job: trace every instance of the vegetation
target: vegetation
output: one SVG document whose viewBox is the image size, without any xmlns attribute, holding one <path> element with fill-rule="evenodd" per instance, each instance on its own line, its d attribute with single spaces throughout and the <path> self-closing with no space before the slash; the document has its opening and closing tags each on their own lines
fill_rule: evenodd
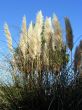
<svg viewBox="0 0 82 110">
<path fill-rule="evenodd" d="M 12 83 L 8 83 L 8 84 L 1 82 L 0 89 L 0 109 L 3 110 L 43 110 L 41 109 L 50 110 L 55 110 L 53 109 L 60 110 L 80 110 L 82 101 L 81 102 L 82 90 L 80 86 L 81 84 L 78 85 L 78 77 L 77 79 L 78 74 L 81 74 L 80 68 L 81 62 L 81 55 L 82 43 L 81 41 L 79 45 L 76 49 L 75 54 L 74 61 L 72 61 L 73 40 L 73 34 L 71 25 L 70 20 L 66 17 L 65 16 L 66 36 L 66 44 L 63 40 L 63 35 L 61 27 L 58 19 L 55 15 L 52 20 L 50 17 L 46 17 L 44 21 L 43 16 L 41 11 L 39 11 L 36 17 L 36 22 L 34 23 L 31 22 L 27 29 L 26 18 L 25 16 L 23 17 L 21 33 L 20 34 L 20 38 L 16 48 L 12 45 L 12 38 L 7 24 L 4 25 L 4 29 L 8 44 L 8 49 L 9 47 L 11 57 L 6 61 L 8 70 L 7 68 L 8 73 L 10 73 L 12 77 Z M 67 53 L 68 48 L 71 52 L 71 65 L 70 62 L 70 54 Z M 69 79 L 71 73 L 71 82 Z"/>
</svg>

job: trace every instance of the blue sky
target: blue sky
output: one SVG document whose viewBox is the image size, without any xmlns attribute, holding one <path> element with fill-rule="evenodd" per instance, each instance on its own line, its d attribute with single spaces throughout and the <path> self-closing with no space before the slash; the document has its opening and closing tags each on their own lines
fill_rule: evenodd
<svg viewBox="0 0 82 110">
<path fill-rule="evenodd" d="M 21 25 L 21 23 L 23 15 L 26 15 L 27 19 L 27 25 L 29 24 L 31 20 L 35 20 L 36 13 L 40 10 L 42 10 L 44 17 L 48 16 L 52 16 L 54 12 L 57 15 L 60 21 L 64 31 L 64 16 L 68 16 L 69 17 L 73 28 L 74 36 L 74 40 L 76 40 L 79 36 L 80 35 L 82 34 L 82 0 L 0 0 L 0 38 L 1 40 L 5 40 L 5 37 L 3 31 L 3 27 L 5 20 L 9 25 L 10 29 L 13 35 L 11 35 L 15 38 L 13 39 L 18 39 L 18 30 L 13 26 L 17 26 L 20 27 Z M 3 44 L 3 43 L 0 42 L 0 49 Z"/>
</svg>

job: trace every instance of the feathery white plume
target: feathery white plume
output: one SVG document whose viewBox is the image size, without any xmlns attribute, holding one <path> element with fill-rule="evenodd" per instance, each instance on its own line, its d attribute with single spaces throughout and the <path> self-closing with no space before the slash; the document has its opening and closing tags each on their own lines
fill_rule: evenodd
<svg viewBox="0 0 82 110">
<path fill-rule="evenodd" d="M 11 34 L 9 30 L 9 28 L 6 22 L 4 26 L 4 31 L 7 39 L 8 45 L 9 50 L 12 52 L 13 51 L 12 42 Z"/>
<path fill-rule="evenodd" d="M 36 42 L 34 41 L 36 41 L 34 37 L 34 32 L 33 23 L 31 22 L 28 29 L 28 39 L 29 49 L 29 53 L 32 58 L 35 58 L 36 54 L 35 51 L 34 47 L 35 49 Z"/>
<path fill-rule="evenodd" d="M 25 59 L 25 54 L 27 47 L 27 38 L 28 40 L 27 35 L 27 30 L 26 21 L 26 17 L 24 15 L 22 23 L 22 27 L 20 36 L 20 40 L 19 45 Z"/>
<path fill-rule="evenodd" d="M 33 30 L 34 31 L 33 34 L 32 40 L 33 42 L 31 46 L 31 48 L 33 44 L 34 57 L 35 56 L 36 56 L 40 55 L 41 49 L 41 36 L 43 24 L 43 16 L 41 11 L 39 11 L 37 15 L 36 20 L 35 26 Z"/>
<path fill-rule="evenodd" d="M 62 37 L 62 32 L 60 24 L 58 19 L 56 15 L 53 17 L 53 21 L 54 33 L 55 44 L 56 46 L 59 45 L 59 42 L 61 46 L 63 42 Z"/>
<path fill-rule="evenodd" d="M 38 27 L 38 32 L 40 35 L 42 31 L 43 21 L 43 16 L 41 11 L 39 11 L 36 17 L 36 25 L 35 23 L 36 30 Z"/>
<path fill-rule="evenodd" d="M 44 26 L 44 35 L 46 42 L 48 42 L 51 36 L 50 35 L 52 32 L 52 24 L 50 16 L 49 19 L 47 16 Z"/>
<path fill-rule="evenodd" d="M 33 32 L 33 25 L 32 20 L 31 22 L 28 29 L 28 34 L 29 40 L 31 36 L 32 38 Z"/>
<path fill-rule="evenodd" d="M 48 51 L 49 47 L 48 49 L 49 45 L 49 44 L 52 32 L 52 24 L 50 16 L 49 19 L 47 16 L 45 22 L 44 27 L 44 35 L 45 43 L 44 52 L 45 50 L 44 57 L 45 62 L 48 66 L 49 62 L 48 55 L 49 52 Z"/>
</svg>

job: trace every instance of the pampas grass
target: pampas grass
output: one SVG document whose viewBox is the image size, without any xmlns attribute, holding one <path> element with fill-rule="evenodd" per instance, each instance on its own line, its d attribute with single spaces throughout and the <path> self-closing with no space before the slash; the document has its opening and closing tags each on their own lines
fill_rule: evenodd
<svg viewBox="0 0 82 110">
<path fill-rule="evenodd" d="M 76 47 L 75 53 L 74 57 L 75 55 L 74 60 L 75 71 L 79 71 L 80 76 L 81 74 L 81 68 L 82 58 L 81 60 L 82 56 L 82 42 L 81 40 L 79 46 Z"/>
<path fill-rule="evenodd" d="M 74 59 L 74 65 L 75 71 L 77 71 L 77 67 L 79 63 L 80 59 L 79 58 L 79 47 L 77 46 L 75 50 Z"/>
<path fill-rule="evenodd" d="M 66 31 L 66 39 L 69 50 L 70 48 L 71 54 L 71 64 L 72 62 L 72 55 L 73 43 L 73 34 L 71 25 L 70 21 L 68 17 L 65 17 L 65 21 Z"/>
<path fill-rule="evenodd" d="M 59 48 L 60 47 L 61 48 L 63 44 L 62 34 L 62 30 L 58 19 L 56 15 L 53 17 L 53 21 L 54 33 L 55 44 L 57 47 L 57 44 L 60 44 Z"/>
<path fill-rule="evenodd" d="M 27 47 L 27 38 L 28 40 L 27 34 L 27 30 L 26 21 L 26 17 L 24 15 L 22 23 L 22 27 L 20 35 L 20 39 L 19 46 L 23 54 L 23 55 L 25 59 L 25 55 Z"/>
<path fill-rule="evenodd" d="M 57 109 L 55 110 L 60 109 L 66 110 L 66 107 L 63 105 L 70 105 L 71 101 L 69 99 L 73 97 L 69 95 L 73 89 L 72 86 L 70 89 L 68 82 L 69 72 L 74 72 L 73 67 L 72 69 L 73 63 L 72 65 L 68 65 L 69 59 L 69 54 L 67 54 L 67 50 L 66 45 L 63 41 L 63 39 L 62 30 L 58 19 L 57 16 L 54 16 L 53 19 L 50 17 L 46 17 L 46 19 L 43 18 L 43 15 L 41 11 L 39 11 L 36 16 L 36 18 L 35 23 L 32 22 L 31 21 L 27 29 L 26 18 L 24 15 L 22 23 L 22 27 L 19 40 L 17 47 L 13 49 L 12 55 L 8 62 L 4 62 L 7 63 L 9 68 L 9 72 L 11 73 L 12 79 L 12 85 L 11 83 L 5 84 L 7 83 L 1 83 L 0 90 L 0 103 L 1 109 L 6 110 L 39 110 L 46 109 L 44 110 Z M 72 32 L 69 20 L 66 17 L 65 22 L 66 23 L 67 41 L 70 43 L 67 43 L 70 50 L 72 51 L 73 47 L 73 39 Z M 9 46 L 13 46 L 8 41 L 12 41 L 11 35 L 8 36 L 7 32 L 5 31 L 8 42 L 9 48 L 11 50 Z M 77 69 L 77 60 L 75 64 L 75 65 Z M 77 51 L 75 54 L 75 61 L 76 59 L 76 55 Z M 56 104 L 58 105 L 56 108 Z"/>
<path fill-rule="evenodd" d="M 55 15 L 54 20 L 54 27 L 51 25 L 53 24 L 51 18 L 48 18 L 48 16 L 44 22 L 43 17 L 41 10 L 40 13 L 39 11 L 36 18 L 36 22 L 34 26 L 33 27 L 33 23 L 31 22 L 27 30 L 26 22 L 26 18 L 24 16 L 22 24 L 22 30 L 20 38 L 19 42 L 20 41 L 18 45 L 19 45 L 16 50 L 14 56 L 16 63 L 17 66 L 19 70 L 25 73 L 27 72 L 28 73 L 32 72 L 33 70 L 42 71 L 43 69 L 44 68 L 49 71 L 51 71 L 51 67 L 54 72 L 59 71 L 60 73 L 60 68 L 61 68 L 63 63 L 62 56 L 62 51 L 61 51 L 64 47 L 63 45 L 62 34 L 58 19 Z M 42 40 L 42 39 L 44 39 L 44 45 Z M 55 46 L 59 48 L 58 49 L 56 48 L 55 47 Z M 42 62 L 42 58 L 43 56 L 43 60 Z M 43 61 L 44 63 L 44 64 L 42 63 Z M 43 51 L 42 49 L 43 47 Z"/>
<path fill-rule="evenodd" d="M 13 51 L 12 40 L 11 34 L 9 30 L 9 28 L 6 22 L 4 25 L 4 31 L 7 39 L 8 45 L 8 47 L 11 53 Z"/>
<path fill-rule="evenodd" d="M 73 34 L 71 25 L 68 17 L 65 17 L 65 21 L 66 31 L 66 36 L 67 44 L 70 50 L 72 51 L 73 47 Z"/>
</svg>

